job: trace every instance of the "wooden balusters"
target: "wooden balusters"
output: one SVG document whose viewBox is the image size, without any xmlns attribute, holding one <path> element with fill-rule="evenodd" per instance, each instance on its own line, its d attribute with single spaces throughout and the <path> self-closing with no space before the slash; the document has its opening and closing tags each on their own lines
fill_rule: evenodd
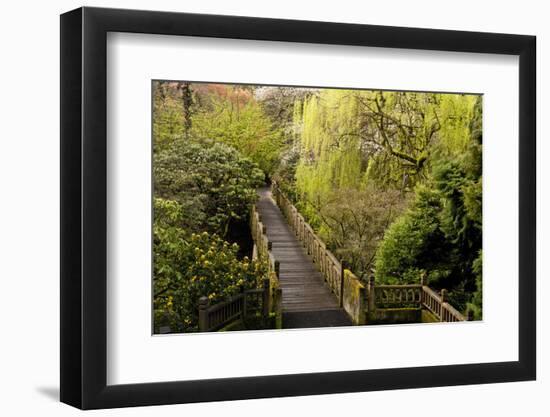
<svg viewBox="0 0 550 417">
<path fill-rule="evenodd" d="M 209 298 L 204 296 L 199 299 L 199 331 L 208 331 L 209 325 L 208 318 L 208 312 L 207 310 L 209 306 Z"/>
<path fill-rule="evenodd" d="M 269 277 L 264 278 L 261 289 L 243 290 L 238 294 L 231 297 L 227 300 L 211 306 L 208 297 L 201 297 L 199 301 L 199 332 L 215 331 L 237 320 L 245 320 L 248 311 L 251 307 L 260 312 L 264 319 L 268 318 L 270 312 L 277 308 L 279 309 L 276 318 L 278 329 L 282 327 L 282 313 L 281 306 L 277 307 L 276 303 L 281 304 L 282 293 L 278 285 L 280 264 L 274 257 L 272 253 L 273 244 L 267 237 L 267 229 L 254 205 L 251 209 L 250 222 L 251 234 L 255 244 L 255 252 L 258 257 L 267 260 Z M 274 291 L 272 292 L 271 276 L 275 279 Z"/>
<path fill-rule="evenodd" d="M 466 318 L 451 305 L 448 302 L 448 292 L 444 288 L 439 295 L 427 286 L 422 286 L 422 306 L 429 310 L 433 314 L 442 322 L 451 322 L 466 321 Z"/>
<path fill-rule="evenodd" d="M 262 313 L 262 314 L 265 320 L 269 315 L 269 314 L 271 307 L 270 283 L 270 278 L 264 278 L 263 281 L 263 291 L 262 295 L 263 301 L 262 308 L 263 306 Z"/>
</svg>

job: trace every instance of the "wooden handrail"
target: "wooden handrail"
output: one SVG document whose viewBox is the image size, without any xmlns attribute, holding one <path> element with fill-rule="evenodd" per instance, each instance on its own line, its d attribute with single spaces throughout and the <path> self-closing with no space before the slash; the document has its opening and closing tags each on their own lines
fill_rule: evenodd
<svg viewBox="0 0 550 417">
<path fill-rule="evenodd" d="M 255 206 L 252 206 L 251 213 L 251 221 L 250 225 L 252 237 L 256 247 L 258 257 L 267 261 L 268 263 L 268 274 L 274 274 L 277 280 L 279 279 L 279 275 L 280 263 L 273 254 L 271 246 L 272 245 L 267 236 L 267 227 L 262 223 L 260 215 L 257 211 Z"/>
<path fill-rule="evenodd" d="M 404 285 L 398 284 L 378 284 L 377 283 L 376 288 L 387 289 L 391 290 L 392 289 L 421 289 L 423 285 L 417 284 L 402 284 Z"/>
<path fill-rule="evenodd" d="M 266 304 L 268 287 L 264 286 L 264 288 L 258 289 L 249 289 L 230 297 L 226 300 L 211 306 L 207 297 L 202 297 L 199 301 L 199 331 L 203 332 L 214 331 L 218 330 L 238 320 L 245 319 L 247 315 L 252 311 L 261 311 L 265 317 Z M 257 307 L 253 308 L 253 301 L 256 301 Z"/>
<path fill-rule="evenodd" d="M 446 293 L 444 289 L 440 295 L 432 289 L 425 285 L 422 285 L 422 306 L 430 311 L 443 322 L 450 322 L 467 321 L 467 319 L 450 304 L 445 299 L 444 294 Z"/>
<path fill-rule="evenodd" d="M 279 281 L 280 275 L 280 261 L 277 259 L 272 250 L 272 245 L 267 236 L 267 229 L 261 220 L 261 217 L 254 204 L 251 209 L 250 222 L 251 235 L 253 239 L 257 257 L 267 262 L 268 268 L 268 275 L 264 306 L 264 315 L 271 313 L 275 313 L 276 328 L 281 328 L 282 324 L 282 292 Z"/>
<path fill-rule="evenodd" d="M 244 293 L 240 293 L 238 294 L 230 297 L 228 300 L 220 302 L 214 305 L 208 307 L 208 311 L 209 313 L 213 313 L 224 308 L 229 305 L 238 301 L 244 297 L 245 295 Z"/>
<path fill-rule="evenodd" d="M 260 307 L 264 320 L 272 312 L 276 312 L 276 325 L 279 329 L 282 325 L 282 313 L 281 308 L 282 292 L 278 285 L 280 264 L 272 252 L 272 245 L 267 237 L 265 225 L 261 222 L 261 216 L 253 205 L 250 216 L 250 228 L 258 258 L 266 261 L 268 265 L 268 278 L 264 279 L 262 288 L 246 290 L 214 305 L 210 305 L 208 297 L 202 297 L 199 302 L 199 331 L 204 332 L 218 330 L 238 320 L 244 319 L 249 311 L 252 301 L 256 301 Z"/>
<path fill-rule="evenodd" d="M 444 302 L 442 306 L 443 313 L 442 314 L 441 321 L 448 322 L 450 322 L 467 321 L 466 317 L 465 317 L 452 306 L 451 304 Z"/>
</svg>

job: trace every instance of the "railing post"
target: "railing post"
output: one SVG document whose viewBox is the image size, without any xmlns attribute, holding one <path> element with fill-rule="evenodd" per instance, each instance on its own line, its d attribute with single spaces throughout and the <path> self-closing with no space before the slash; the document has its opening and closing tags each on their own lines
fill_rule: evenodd
<svg viewBox="0 0 550 417">
<path fill-rule="evenodd" d="M 280 261 L 276 260 L 275 261 L 275 266 L 274 264 L 275 269 L 275 273 L 277 277 L 277 279 L 279 279 L 280 271 Z"/>
<path fill-rule="evenodd" d="M 340 269 L 340 307 L 342 308 L 344 304 L 344 298 L 345 270 L 345 263 L 344 259 L 341 259 L 340 264 L 341 268 Z"/>
<path fill-rule="evenodd" d="M 362 286 L 359 290 L 359 304 L 357 321 L 357 325 L 362 325 L 366 324 L 367 320 L 366 313 L 365 302 L 367 298 L 366 288 Z"/>
<path fill-rule="evenodd" d="M 367 319 L 369 322 L 374 320 L 375 318 L 375 284 L 374 277 L 372 274 L 369 278 L 368 282 L 367 297 L 368 298 L 367 303 Z"/>
<path fill-rule="evenodd" d="M 243 322 L 246 318 L 247 314 L 247 295 L 243 286 L 241 286 L 240 291 L 243 295 L 242 300 L 242 309 L 241 316 L 243 320 Z"/>
<path fill-rule="evenodd" d="M 270 302 L 270 282 L 269 278 L 264 278 L 263 281 L 263 297 L 262 314 L 265 319 L 269 316 Z"/>
<path fill-rule="evenodd" d="M 209 302 L 210 304 L 208 297 L 203 296 L 199 300 L 199 330 L 200 332 L 204 332 L 208 331 L 209 324 L 208 321 L 208 312 Z"/>
<path fill-rule="evenodd" d="M 426 273 L 427 272 L 423 271 L 420 276 L 420 284 L 421 288 L 420 289 L 420 299 L 419 301 L 421 310 L 423 307 L 423 305 L 425 301 L 424 292 L 424 287 L 427 286 L 427 280 Z"/>
<path fill-rule="evenodd" d="M 444 313 L 445 309 L 444 304 L 447 303 L 448 297 L 448 293 L 446 289 L 442 289 L 440 293 L 441 302 L 440 313 L 440 321 L 443 322 L 445 321 L 444 317 Z"/>
<path fill-rule="evenodd" d="M 275 318 L 275 328 L 278 329 L 282 329 L 282 290 L 281 288 L 277 288 L 275 294 L 274 311 L 276 315 Z"/>
</svg>

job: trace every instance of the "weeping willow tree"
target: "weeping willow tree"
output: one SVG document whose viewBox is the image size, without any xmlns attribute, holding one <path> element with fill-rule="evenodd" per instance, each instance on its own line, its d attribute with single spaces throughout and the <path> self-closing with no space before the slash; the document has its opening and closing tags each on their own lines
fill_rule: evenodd
<svg viewBox="0 0 550 417">
<path fill-rule="evenodd" d="M 410 189 L 425 176 L 431 155 L 436 149 L 449 155 L 465 152 L 469 142 L 469 126 L 476 96 L 466 95 L 396 92 L 339 90 L 323 90 L 305 101 L 300 121 L 302 135 L 301 146 L 301 159 L 296 176 L 298 191 L 306 200 L 313 195 L 324 195 L 337 188 L 360 188 L 369 181 L 396 189 L 406 188 Z"/>
<path fill-rule="evenodd" d="M 298 207 L 334 249 L 359 269 L 356 273 L 364 275 L 373 264 L 377 244 L 382 238 L 385 230 L 398 216 L 411 198 L 416 185 L 428 182 L 434 160 L 450 159 L 467 151 L 471 141 L 470 128 L 476 96 L 449 94 L 321 89 L 294 106 L 294 124 L 299 140 L 299 159 L 296 167 L 293 186 Z M 370 224 L 380 224 L 366 237 L 376 245 L 366 246 L 353 237 L 365 219 L 370 219 Z M 348 241 L 342 239 L 343 223 L 336 220 L 344 208 L 352 219 L 362 219 L 347 227 Z M 380 202 L 369 212 L 347 200 L 364 201 L 365 196 Z M 380 213 L 392 213 L 379 223 Z M 350 206 L 357 206 L 353 211 Z"/>
<path fill-rule="evenodd" d="M 359 188 L 364 164 L 364 158 L 361 151 L 361 143 L 358 134 L 359 128 L 358 117 L 358 103 L 354 92 L 342 90 L 322 90 L 316 95 L 304 101 L 302 110 L 298 122 L 301 127 L 300 161 L 296 170 L 296 190 L 304 210 L 308 212 L 324 205 L 331 197 L 332 192 L 339 189 Z"/>
</svg>

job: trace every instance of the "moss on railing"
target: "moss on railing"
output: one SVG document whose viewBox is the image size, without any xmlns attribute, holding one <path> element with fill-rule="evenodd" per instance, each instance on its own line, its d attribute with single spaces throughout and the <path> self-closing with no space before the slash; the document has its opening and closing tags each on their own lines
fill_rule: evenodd
<svg viewBox="0 0 550 417">
<path fill-rule="evenodd" d="M 343 304 L 343 307 L 350 317 L 355 325 L 366 324 L 366 301 L 367 299 L 365 286 L 360 281 L 350 270 L 344 268 Z"/>
</svg>

